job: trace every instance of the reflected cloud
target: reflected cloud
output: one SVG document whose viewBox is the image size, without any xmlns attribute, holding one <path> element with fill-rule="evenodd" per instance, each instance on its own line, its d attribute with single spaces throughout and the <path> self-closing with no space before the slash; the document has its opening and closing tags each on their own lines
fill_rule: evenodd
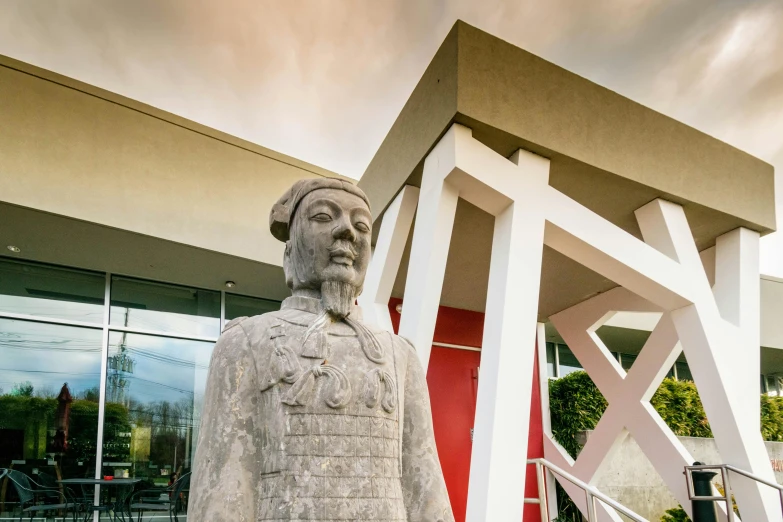
<svg viewBox="0 0 783 522">
<path fill-rule="evenodd" d="M 10 393 L 14 385 L 27 382 L 33 384 L 36 396 L 46 391 L 48 395 L 55 396 L 64 382 L 68 382 L 72 393 L 78 396 L 100 384 L 101 330 L 80 328 L 5 319 L 0 319 L 0 387 L 6 393 Z"/>
</svg>

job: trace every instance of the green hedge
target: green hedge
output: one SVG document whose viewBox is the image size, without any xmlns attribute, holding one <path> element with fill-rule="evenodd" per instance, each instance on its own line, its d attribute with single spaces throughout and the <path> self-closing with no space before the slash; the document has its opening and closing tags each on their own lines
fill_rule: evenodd
<svg viewBox="0 0 783 522">
<path fill-rule="evenodd" d="M 580 449 L 577 437 L 580 432 L 594 429 L 607 406 L 606 401 L 585 371 L 578 371 L 556 380 L 550 380 L 549 387 L 552 431 L 555 439 L 575 458 Z M 677 436 L 703 437 L 712 437 L 712 432 L 694 383 L 667 378 L 662 383 L 651 400 L 651 404 Z M 783 441 L 783 397 L 770 397 L 762 394 L 760 427 L 763 438 L 770 441 Z"/>
</svg>

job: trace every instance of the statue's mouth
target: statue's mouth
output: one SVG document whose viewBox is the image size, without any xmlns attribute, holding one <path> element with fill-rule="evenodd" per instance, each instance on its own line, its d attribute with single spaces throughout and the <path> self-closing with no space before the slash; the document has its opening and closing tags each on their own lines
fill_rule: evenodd
<svg viewBox="0 0 783 522">
<path fill-rule="evenodd" d="M 330 258 L 332 262 L 349 267 L 353 265 L 355 259 L 355 255 L 352 250 L 345 248 L 338 247 L 330 250 Z"/>
</svg>

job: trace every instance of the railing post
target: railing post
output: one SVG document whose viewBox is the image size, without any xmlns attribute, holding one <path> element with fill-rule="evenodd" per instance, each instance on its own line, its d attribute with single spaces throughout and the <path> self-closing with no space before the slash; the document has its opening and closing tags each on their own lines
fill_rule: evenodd
<svg viewBox="0 0 783 522">
<path fill-rule="evenodd" d="M 544 467 L 540 461 L 536 460 L 535 464 L 537 477 L 539 496 L 541 519 L 542 522 L 549 522 L 548 501 L 546 491 L 546 484 L 544 474 Z"/>
<path fill-rule="evenodd" d="M 730 475 L 730 471 L 723 465 L 721 468 L 721 476 L 723 480 L 724 486 L 724 491 L 726 499 L 727 518 L 728 522 L 734 522 L 735 518 L 734 508 L 733 510 L 732 491 L 729 475 Z"/>
<path fill-rule="evenodd" d="M 586 505 L 588 518 L 588 522 L 596 522 L 597 516 L 595 504 L 595 500 L 592 494 L 589 490 L 585 489 L 586 497 Z"/>
<path fill-rule="evenodd" d="M 713 497 L 711 481 L 718 473 L 705 470 L 690 470 L 694 495 L 691 501 L 692 505 L 693 522 L 717 522 L 717 517 L 715 501 L 711 500 L 697 500 L 698 497 Z M 695 461 L 694 466 L 703 465 Z M 729 492 L 725 491 L 728 499 Z M 730 504 L 728 509 L 731 510 Z"/>
</svg>

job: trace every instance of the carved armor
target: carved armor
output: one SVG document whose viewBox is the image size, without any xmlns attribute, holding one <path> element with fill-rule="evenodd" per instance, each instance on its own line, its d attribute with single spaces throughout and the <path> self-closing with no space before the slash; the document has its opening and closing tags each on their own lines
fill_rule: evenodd
<svg viewBox="0 0 783 522">
<path fill-rule="evenodd" d="M 222 339 L 232 339 L 232 352 L 223 352 L 220 340 L 210 370 L 208 390 L 230 388 L 225 397 L 207 397 L 193 481 L 224 507 L 212 511 L 203 499 L 195 499 L 201 512 L 211 512 L 210 522 L 223 520 L 268 521 L 343 521 L 432 522 L 452 520 L 432 437 L 429 407 L 423 375 L 409 343 L 385 331 L 357 331 L 357 323 L 341 322 L 320 325 L 320 301 L 293 296 L 285 301 L 281 311 L 228 324 Z M 360 342 L 360 335 L 372 335 L 376 341 L 369 349 Z M 413 448 L 403 459 L 403 443 Z M 209 404 L 221 405 L 211 411 Z M 226 486 L 220 477 L 230 480 Z"/>
</svg>

